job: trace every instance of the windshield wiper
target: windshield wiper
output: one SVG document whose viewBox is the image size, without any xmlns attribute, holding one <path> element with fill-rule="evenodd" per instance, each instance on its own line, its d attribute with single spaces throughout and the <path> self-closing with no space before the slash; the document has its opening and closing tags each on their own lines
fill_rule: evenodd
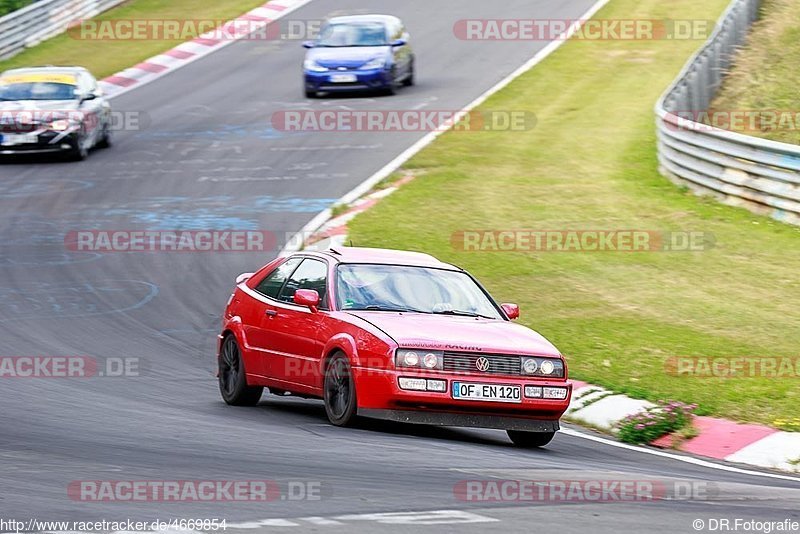
<svg viewBox="0 0 800 534">
<path fill-rule="evenodd" d="M 409 308 L 374 305 L 369 305 L 362 308 L 350 308 L 345 311 L 374 311 L 397 312 L 420 313 L 426 313 L 426 312 Z"/>
<path fill-rule="evenodd" d="M 444 310 L 442 311 L 437 311 L 431 312 L 435 314 L 446 315 L 461 316 L 470 317 L 477 317 L 489 319 L 495 319 L 492 317 L 467 311 L 457 310 Z"/>
</svg>

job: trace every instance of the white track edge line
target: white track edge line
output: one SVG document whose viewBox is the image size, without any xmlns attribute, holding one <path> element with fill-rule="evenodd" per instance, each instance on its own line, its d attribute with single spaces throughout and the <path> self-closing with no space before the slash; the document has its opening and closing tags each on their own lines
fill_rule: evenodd
<svg viewBox="0 0 800 534">
<path fill-rule="evenodd" d="M 559 432 L 565 435 L 576 437 L 615 447 L 670 459 L 702 467 L 746 475 L 791 481 L 800 483 L 800 477 L 771 473 L 755 471 L 712 462 L 691 456 L 687 456 L 679 455 L 662 451 L 649 449 L 628 444 L 605 438 L 588 434 L 572 429 L 562 428 Z"/>
</svg>

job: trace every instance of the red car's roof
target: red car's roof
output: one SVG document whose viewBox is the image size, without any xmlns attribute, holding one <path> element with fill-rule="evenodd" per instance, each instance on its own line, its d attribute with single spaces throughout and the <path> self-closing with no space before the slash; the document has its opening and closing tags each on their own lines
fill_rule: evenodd
<svg viewBox="0 0 800 534">
<path fill-rule="evenodd" d="M 458 270 L 458 268 L 443 262 L 428 254 L 416 252 L 374 248 L 348 247 L 343 246 L 323 252 L 323 253 L 341 263 L 363 263 L 397 265 L 409 265 L 454 270 Z"/>
</svg>

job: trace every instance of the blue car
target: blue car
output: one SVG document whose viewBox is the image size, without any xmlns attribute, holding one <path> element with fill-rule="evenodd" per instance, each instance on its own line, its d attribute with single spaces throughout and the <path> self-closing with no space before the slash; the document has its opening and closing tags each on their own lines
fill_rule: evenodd
<svg viewBox="0 0 800 534">
<path fill-rule="evenodd" d="M 380 91 L 393 95 L 400 85 L 411 86 L 414 82 L 414 54 L 409 43 L 409 35 L 402 21 L 396 17 L 385 15 L 360 15 L 330 18 L 322 27 L 318 39 L 303 44 L 308 49 L 303 66 L 305 96 L 313 99 L 321 92 L 350 91 Z"/>
</svg>

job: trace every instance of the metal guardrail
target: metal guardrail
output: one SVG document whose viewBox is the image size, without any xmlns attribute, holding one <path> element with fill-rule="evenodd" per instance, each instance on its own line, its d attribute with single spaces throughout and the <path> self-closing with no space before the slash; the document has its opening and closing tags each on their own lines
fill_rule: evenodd
<svg viewBox="0 0 800 534">
<path fill-rule="evenodd" d="M 743 207 L 788 223 L 800 225 L 800 146 L 762 139 L 712 127 L 689 119 L 695 113 L 708 110 L 737 49 L 744 41 L 751 25 L 757 18 L 761 0 L 733 0 L 719 22 L 713 34 L 700 50 L 691 58 L 677 79 L 659 100 L 655 107 L 658 139 L 658 155 L 661 172 L 677 183 L 689 186 L 695 192 L 714 195 L 725 203 Z"/>
<path fill-rule="evenodd" d="M 34 46 L 42 41 L 65 31 L 71 24 L 76 23 L 82 19 L 90 18 L 125 1 L 123 0 L 41 0 L 0 18 L 0 59 L 6 59 L 18 53 L 28 47 Z"/>
</svg>

